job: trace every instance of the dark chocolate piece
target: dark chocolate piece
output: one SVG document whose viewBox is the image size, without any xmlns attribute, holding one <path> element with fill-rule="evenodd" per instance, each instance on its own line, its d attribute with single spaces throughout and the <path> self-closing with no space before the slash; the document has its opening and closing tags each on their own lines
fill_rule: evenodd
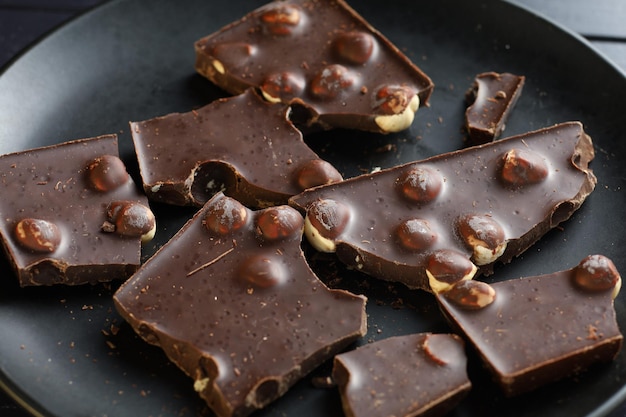
<svg viewBox="0 0 626 417">
<path fill-rule="evenodd" d="M 467 394 L 472 387 L 465 370 L 467 360 L 462 339 L 454 334 L 441 334 L 423 333 L 410 335 L 393 337 L 359 347 L 355 350 L 335 356 L 333 370 L 333 378 L 339 387 L 344 413 L 348 417 L 393 416 L 398 417 L 441 416 L 454 408 Z"/>
<path fill-rule="evenodd" d="M 498 138 L 504 130 L 510 113 L 519 99 L 525 82 L 525 77 L 507 73 L 486 72 L 477 75 L 473 84 L 466 94 L 468 105 L 465 115 L 465 121 L 468 137 L 468 144 L 475 145 L 490 142 Z"/>
<path fill-rule="evenodd" d="M 402 282 L 409 287 L 430 290 L 428 275 L 433 275 L 440 281 L 452 282 L 478 274 L 490 274 L 496 261 L 507 262 L 524 251 L 552 228 L 569 218 L 595 187 L 596 179 L 588 165 L 594 154 L 591 140 L 578 122 L 569 122 L 518 136 L 349 179 L 339 183 L 310 189 L 290 199 L 290 204 L 306 213 L 305 235 L 318 250 L 336 253 L 339 259 L 348 265 L 380 279 Z"/>
<path fill-rule="evenodd" d="M 307 264 L 300 246 L 303 224 L 303 217 L 290 206 L 281 206 L 253 212 L 234 200 L 219 193 L 208 202 L 183 228 L 150 259 L 114 295 L 115 305 L 121 314 L 146 341 L 161 347 L 171 360 L 195 381 L 194 388 L 218 416 L 244 416 L 280 397 L 300 378 L 366 333 L 365 298 L 342 290 L 330 290 L 316 277 Z"/>
<path fill-rule="evenodd" d="M 0 230 L 4 247 L 21 286 L 63 284 L 70 285 L 101 282 L 127 278 L 140 266 L 141 240 L 150 239 L 156 229 L 155 220 L 145 196 L 139 191 L 127 172 L 124 163 L 119 159 L 117 137 L 112 135 L 74 141 L 0 156 L 0 194 L 6 197 L 0 199 Z M 110 207 L 118 207 L 113 217 Z"/>
<path fill-rule="evenodd" d="M 218 100 L 197 110 L 186 113 L 176 113 L 140 122 L 131 122 L 131 129 L 145 191 L 151 200 L 172 204 L 201 206 L 216 192 L 221 191 L 251 207 L 266 207 L 286 203 L 289 197 L 309 187 L 342 180 L 338 171 L 327 162 L 320 159 L 304 142 L 301 134 L 287 118 L 288 108 L 278 104 L 271 104 L 263 100 L 251 89 L 238 96 Z"/>
<path fill-rule="evenodd" d="M 456 284 L 450 289 L 437 296 L 441 309 L 456 330 L 465 335 L 478 352 L 506 395 L 510 396 L 533 390 L 545 384 L 582 371 L 596 363 L 611 361 L 621 349 L 623 337 L 617 325 L 613 301 L 621 285 L 621 279 L 612 262 L 604 256 L 594 255 L 586 258 L 575 268 L 555 273 L 500 282 L 489 285 L 479 281 L 467 281 Z"/>
<path fill-rule="evenodd" d="M 248 14 L 241 19 L 196 42 L 196 70 L 220 87 L 233 94 L 238 94 L 250 87 L 260 88 L 267 100 L 303 106 L 307 124 L 330 128 L 338 127 L 383 132 L 399 131 L 409 127 L 419 106 L 426 105 L 433 88 L 433 82 L 395 46 L 342 0 L 292 0 L 272 2 Z"/>
</svg>

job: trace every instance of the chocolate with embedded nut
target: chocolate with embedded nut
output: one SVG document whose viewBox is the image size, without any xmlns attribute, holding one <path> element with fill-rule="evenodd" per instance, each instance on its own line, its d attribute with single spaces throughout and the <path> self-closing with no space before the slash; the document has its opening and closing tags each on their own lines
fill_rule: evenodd
<svg viewBox="0 0 626 417">
<path fill-rule="evenodd" d="M 419 106 L 426 105 L 433 88 L 433 82 L 393 44 L 359 15 L 342 0 L 324 0 L 312 2 L 307 0 L 273 1 L 248 14 L 241 19 L 196 42 L 196 71 L 232 94 L 238 94 L 250 87 L 259 88 L 268 101 L 297 104 L 304 109 L 306 124 L 330 128 L 338 127 L 383 132 L 399 131 L 409 127 Z"/>
<path fill-rule="evenodd" d="M 621 349 L 623 337 L 617 325 L 613 303 L 621 284 L 621 279 L 613 263 L 603 255 L 593 255 L 586 258 L 577 266 L 571 269 L 550 274 L 504 281 L 489 285 L 483 282 L 471 281 L 474 285 L 464 282 L 453 285 L 451 289 L 437 295 L 441 309 L 454 328 L 464 335 L 477 351 L 506 395 L 511 396 L 535 389 L 547 383 L 584 370 L 595 363 L 611 361 Z"/>
<path fill-rule="evenodd" d="M 266 102 L 251 89 L 238 96 L 219 100 L 197 110 L 182 114 L 176 113 L 140 122 L 131 122 L 131 129 L 145 191 L 150 199 L 171 204 L 201 206 L 216 192 L 221 191 L 251 207 L 265 207 L 286 203 L 289 197 L 309 187 L 339 181 L 343 178 L 330 163 L 322 160 L 304 143 L 301 132 L 287 119 L 289 109 L 281 105 Z"/>
<path fill-rule="evenodd" d="M 127 278 L 139 267 L 141 252 L 141 234 L 129 234 L 112 227 L 105 231 L 102 226 L 107 222 L 107 206 L 119 200 L 141 208 L 141 212 L 153 219 L 149 232 L 154 233 L 154 219 L 145 196 L 140 193 L 118 156 L 117 136 L 113 135 L 99 137 L 74 141 L 0 156 L 0 193 L 11 198 L 0 198 L 0 231 L 5 249 L 16 272 L 21 286 L 37 285 L 94 283 Z M 119 215 L 118 222 L 137 222 L 141 218 Z"/>
<path fill-rule="evenodd" d="M 441 416 L 454 408 L 467 394 L 472 387 L 466 371 L 467 360 L 462 339 L 454 334 L 421 333 L 388 338 L 363 346 L 351 351 L 334 356 L 333 378 L 340 391 L 344 413 L 349 417 L 390 416 L 402 417 Z"/>
<path fill-rule="evenodd" d="M 330 290 L 316 277 L 307 264 L 300 246 L 304 218 L 290 206 L 273 207 L 254 212 L 248 209 L 239 202 L 220 193 L 206 203 L 188 223 L 129 279 L 114 295 L 115 304 L 120 313 L 145 340 L 162 348 L 169 358 L 195 381 L 194 387 L 218 416 L 244 416 L 280 397 L 299 379 L 343 348 L 366 333 L 365 298 L 340 290 Z"/>
<path fill-rule="evenodd" d="M 290 199 L 290 204 L 306 213 L 304 234 L 319 251 L 336 252 L 339 259 L 348 265 L 378 278 L 401 282 L 412 288 L 430 290 L 429 279 L 445 286 L 460 280 L 472 278 L 475 273 L 490 274 L 495 261 L 507 262 L 525 250 L 552 228 L 570 217 L 595 187 L 596 179 L 588 166 L 594 155 L 591 140 L 578 122 L 569 122 L 525 134 L 352 178 L 336 184 L 312 188 Z"/>
</svg>

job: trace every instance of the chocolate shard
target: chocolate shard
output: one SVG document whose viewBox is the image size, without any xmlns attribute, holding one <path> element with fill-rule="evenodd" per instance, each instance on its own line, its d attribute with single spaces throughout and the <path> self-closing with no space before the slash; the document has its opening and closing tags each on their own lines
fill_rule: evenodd
<svg viewBox="0 0 626 417">
<path fill-rule="evenodd" d="M 131 131 L 139 163 L 142 180 L 146 194 L 152 200 L 169 204 L 201 206 L 214 194 L 221 191 L 251 207 L 262 208 L 286 203 L 289 197 L 309 187 L 343 180 L 340 173 L 329 163 L 319 158 L 303 141 L 302 134 L 287 118 L 289 109 L 284 106 L 266 102 L 252 90 L 247 90 L 239 96 L 217 100 L 199 109 L 186 113 L 175 113 L 140 122 L 131 122 Z"/>
<path fill-rule="evenodd" d="M 115 306 L 138 334 L 148 342 L 161 347 L 170 359 L 194 380 L 194 388 L 219 417 L 245 416 L 265 406 L 284 394 L 300 378 L 366 333 L 365 297 L 354 295 L 346 291 L 329 289 L 317 278 L 307 264 L 300 246 L 304 218 L 290 206 L 279 206 L 253 212 L 237 201 L 218 193 L 167 243 L 113 294 Z"/>
<path fill-rule="evenodd" d="M 498 138 L 505 129 L 507 120 L 522 92 L 526 77 L 508 73 L 485 72 L 477 75 L 472 86 L 466 93 L 467 109 L 465 113 L 465 124 L 467 132 L 467 141 L 471 146 L 490 142 Z"/>
<path fill-rule="evenodd" d="M 0 230 L 3 246 L 21 286 L 64 284 L 71 285 L 102 282 L 127 278 L 139 267 L 142 239 L 150 239 L 156 228 L 146 197 L 138 191 L 118 153 L 117 135 L 104 135 L 4 155 L 0 156 L 0 194 L 7 197 L 0 199 Z M 151 219 L 150 227 L 122 233 L 111 220 L 117 221 L 122 226 L 128 224 L 128 217 L 122 213 L 114 219 L 108 218 L 108 207 L 113 204 L 140 207 L 143 214 Z"/>
<path fill-rule="evenodd" d="M 621 279 L 612 262 L 602 255 L 592 255 L 571 269 L 544 275 L 510 280 L 491 284 L 494 295 L 493 301 L 479 308 L 474 308 L 473 297 L 458 297 L 460 293 L 467 292 L 467 288 L 455 289 L 458 283 L 448 291 L 437 295 L 440 308 L 455 330 L 464 335 L 483 360 L 486 367 L 507 396 L 512 396 L 533 390 L 546 384 L 583 371 L 594 364 L 611 361 L 621 350 L 623 337 L 617 325 L 613 301 L 619 291 Z"/>
<path fill-rule="evenodd" d="M 197 72 L 232 94 L 238 94 L 251 87 L 259 88 L 269 101 L 298 105 L 303 124 L 328 129 L 338 127 L 387 133 L 408 128 L 413 121 L 415 113 L 420 105 L 426 105 L 434 87 L 430 78 L 405 56 L 401 51 L 342 0 L 324 0 L 312 2 L 306 0 L 272 1 L 213 33 L 195 42 Z"/>
<path fill-rule="evenodd" d="M 492 273 L 494 262 L 507 263 L 524 251 L 550 230 L 570 217 L 594 189 L 597 180 L 588 165 L 595 155 L 591 140 L 579 122 L 568 122 L 525 134 L 352 178 L 339 183 L 312 188 L 290 199 L 290 204 L 305 213 L 305 236 L 319 251 L 336 252 L 337 257 L 349 266 L 380 279 L 400 282 L 410 287 L 430 291 L 432 279 L 444 287 L 456 281 Z"/>
<path fill-rule="evenodd" d="M 349 417 L 390 416 L 404 417 L 433 416 L 442 416 L 457 406 L 471 389 L 471 383 L 467 376 L 465 346 L 461 338 L 453 334 L 420 333 L 384 339 L 335 356 L 333 370 L 333 377 L 340 391 L 344 413 Z"/>
</svg>

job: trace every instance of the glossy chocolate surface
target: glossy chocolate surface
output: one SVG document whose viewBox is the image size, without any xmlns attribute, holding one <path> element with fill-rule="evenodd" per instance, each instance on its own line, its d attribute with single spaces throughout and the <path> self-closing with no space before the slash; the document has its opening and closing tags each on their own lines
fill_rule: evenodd
<svg viewBox="0 0 626 417">
<path fill-rule="evenodd" d="M 440 270 L 442 275 L 453 275 L 455 268 L 467 272 L 470 260 L 479 267 L 478 274 L 490 274 L 495 261 L 508 262 L 526 249 L 552 228 L 569 218 L 594 188 L 596 180 L 588 165 L 594 155 L 591 140 L 578 122 L 569 122 L 476 147 L 458 151 L 352 178 L 336 184 L 314 188 L 292 198 L 289 203 L 308 214 L 319 233 L 330 244 L 328 252 L 335 250 L 340 261 L 361 271 L 381 279 L 401 282 L 412 288 L 429 289 L 425 269 Z M 462 226 L 468 215 L 480 220 L 470 222 L 477 236 L 466 235 Z M 409 220 L 417 220 L 408 239 L 402 229 Z M 486 234 L 495 232 L 498 224 L 505 237 L 490 239 Z M 487 247 L 486 251 L 476 253 L 474 245 Z M 491 247 L 488 242 L 499 242 L 505 245 Z M 541 177 L 545 166 L 548 174 Z"/>
<path fill-rule="evenodd" d="M 0 194 L 7 197 L 0 199 L 0 230 L 4 246 L 21 286 L 61 284 L 73 285 L 77 284 L 103 282 L 127 277 L 139 267 L 141 248 L 140 236 L 123 236 L 118 233 L 102 231 L 102 226 L 107 220 L 107 207 L 114 202 L 135 202 L 147 206 L 147 200 L 128 175 L 123 164 L 118 158 L 118 143 L 115 134 L 74 141 L 0 156 Z M 102 157 L 114 161 L 112 165 L 102 163 Z M 102 170 L 97 169 L 106 165 Z"/>
<path fill-rule="evenodd" d="M 505 129 L 507 119 L 521 95 L 525 81 L 525 77 L 507 73 L 486 72 L 477 75 L 472 86 L 465 95 L 468 105 L 465 115 L 465 120 L 469 144 L 474 145 L 490 142 L 498 138 Z"/>
<path fill-rule="evenodd" d="M 299 193 L 306 187 L 341 180 L 341 175 L 328 163 L 322 160 L 303 142 L 302 135 L 287 118 L 289 109 L 282 105 L 267 103 L 250 89 L 238 96 L 218 100 L 197 110 L 186 113 L 176 113 L 140 122 L 131 122 L 131 129 L 146 194 L 150 199 L 171 204 L 201 206 L 216 192 L 223 191 L 228 195 L 252 207 L 264 207 L 285 203 L 289 196 Z"/>
<path fill-rule="evenodd" d="M 584 288 L 576 281 L 582 267 L 578 266 L 571 269 L 544 275 L 510 280 L 491 284 L 496 293 L 493 302 L 482 308 L 470 309 L 444 294 L 437 296 L 442 310 L 451 323 L 475 348 L 506 395 L 515 395 L 535 389 L 547 383 L 581 371 L 596 363 L 612 361 L 621 348 L 623 338 L 618 327 L 613 303 L 614 291 L 617 281 L 601 289 Z M 597 273 L 606 262 L 596 263 L 590 268 Z"/>
<path fill-rule="evenodd" d="M 471 389 L 471 384 L 467 376 L 465 346 L 460 337 L 452 334 L 443 334 L 421 333 L 387 338 L 336 356 L 334 360 L 333 377 L 339 388 L 346 417 L 393 416 L 399 417 L 412 416 L 430 416 L 443 415 L 455 407 Z"/>
<path fill-rule="evenodd" d="M 332 0 L 312 1 L 306 0 L 272 2 L 248 14 L 243 18 L 196 42 L 196 68 L 199 73 L 230 93 L 237 94 L 249 87 L 259 87 L 269 99 L 303 106 L 307 124 L 317 124 L 324 128 L 342 127 L 354 129 L 387 132 L 405 129 L 410 125 L 418 105 L 426 105 L 433 88 L 433 82 L 396 47 L 344 2 Z M 418 94 L 420 103 L 412 100 Z"/>
<path fill-rule="evenodd" d="M 218 416 L 244 416 L 281 396 L 298 380 L 340 350 L 364 335 L 366 331 L 365 298 L 342 290 L 329 290 L 311 271 L 300 248 L 303 219 L 297 211 L 285 205 L 254 212 L 230 198 L 218 193 L 166 244 L 150 259 L 114 295 L 115 304 L 121 314 L 145 340 L 162 348 L 171 360 L 195 381 L 194 387 Z"/>
</svg>

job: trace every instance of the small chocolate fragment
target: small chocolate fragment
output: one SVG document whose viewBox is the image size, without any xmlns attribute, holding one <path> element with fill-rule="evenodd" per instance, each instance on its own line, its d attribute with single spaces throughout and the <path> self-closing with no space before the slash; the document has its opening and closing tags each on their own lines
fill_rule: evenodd
<svg viewBox="0 0 626 417">
<path fill-rule="evenodd" d="M 287 118 L 289 109 L 279 104 L 271 104 L 263 100 L 251 89 L 238 96 L 219 100 L 197 110 L 186 113 L 176 113 L 140 122 L 131 122 L 131 130 L 139 163 L 144 189 L 150 200 L 177 205 L 188 205 L 201 206 L 214 194 L 221 191 L 251 207 L 266 207 L 285 203 L 289 197 L 309 187 L 343 180 L 338 171 L 327 162 L 321 160 L 304 142 L 301 134 Z"/>
<path fill-rule="evenodd" d="M 338 127 L 387 133 L 406 129 L 413 123 L 415 113 L 420 105 L 426 105 L 433 89 L 433 82 L 394 45 L 342 0 L 324 0 L 313 2 L 302 0 L 272 1 L 218 31 L 197 41 L 195 45 L 197 72 L 232 94 L 240 94 L 249 87 L 260 88 L 267 101 L 301 106 L 305 115 L 303 124 L 328 129 Z"/>
<path fill-rule="evenodd" d="M 107 206 L 116 201 L 123 201 L 133 205 L 142 205 L 153 218 L 146 197 L 139 193 L 118 154 L 118 144 L 116 135 L 106 135 L 8 154 L 0 156 L 0 194 L 12 197 L 0 199 L 0 230 L 4 248 L 16 273 L 20 286 L 63 284 L 71 285 L 102 282 L 127 278 L 139 267 L 141 252 L 141 236 L 123 236 L 117 233 L 104 233 L 102 227 L 107 221 Z"/>
<path fill-rule="evenodd" d="M 592 262 L 596 265 L 590 269 L 585 266 L 586 260 L 572 269 L 539 276 L 522 278 L 489 284 L 474 282 L 457 283 L 449 291 L 436 295 L 441 309 L 455 330 L 465 336 L 481 357 L 506 395 L 512 396 L 533 390 L 543 385 L 582 371 L 596 363 L 612 361 L 621 349 L 623 338 L 616 321 L 613 299 L 621 281 L 611 261 L 597 254 Z M 612 286 L 590 289 L 580 288 L 581 270 L 583 275 L 611 276 Z M 486 289 L 492 287 L 493 295 Z"/>
<path fill-rule="evenodd" d="M 595 187 L 596 179 L 588 165 L 594 156 L 592 142 L 579 122 L 568 122 L 513 137 L 352 178 L 338 183 L 313 188 L 291 198 L 289 203 L 306 214 L 305 235 L 317 249 L 336 253 L 338 258 L 347 265 L 377 278 L 400 282 L 411 288 L 432 290 L 428 279 L 438 281 L 444 287 L 459 280 L 492 273 L 494 262 L 508 263 L 551 229 L 571 216 Z M 533 169 L 523 170 L 527 181 L 513 185 L 501 178 L 504 158 L 513 149 L 518 150 L 517 155 L 535 155 L 542 162 L 522 165 L 536 167 L 541 165 L 546 174 L 541 181 L 530 180 Z M 414 234 L 408 229 L 410 225 L 416 226 Z"/>
<path fill-rule="evenodd" d="M 290 206 L 279 206 L 253 212 L 237 201 L 218 193 L 167 243 L 132 276 L 113 296 L 116 308 L 140 336 L 148 342 L 161 347 L 171 360 L 195 381 L 194 388 L 219 417 L 245 416 L 277 399 L 303 376 L 366 333 L 365 297 L 354 295 L 346 291 L 329 289 L 317 278 L 307 264 L 300 246 L 304 218 Z"/>
<path fill-rule="evenodd" d="M 507 73 L 486 72 L 477 75 L 473 84 L 466 94 L 468 105 L 465 115 L 465 122 L 468 135 L 468 144 L 473 145 L 487 143 L 497 139 L 505 128 L 505 124 L 521 93 L 525 82 L 525 77 Z"/>
<path fill-rule="evenodd" d="M 441 416 L 453 409 L 467 394 L 472 387 L 466 371 L 466 358 L 463 341 L 458 336 L 451 334 L 440 334 L 422 333 L 384 339 L 335 356 L 333 370 L 333 377 L 340 391 L 344 413 L 349 417 L 392 416 L 398 417 Z"/>
</svg>

